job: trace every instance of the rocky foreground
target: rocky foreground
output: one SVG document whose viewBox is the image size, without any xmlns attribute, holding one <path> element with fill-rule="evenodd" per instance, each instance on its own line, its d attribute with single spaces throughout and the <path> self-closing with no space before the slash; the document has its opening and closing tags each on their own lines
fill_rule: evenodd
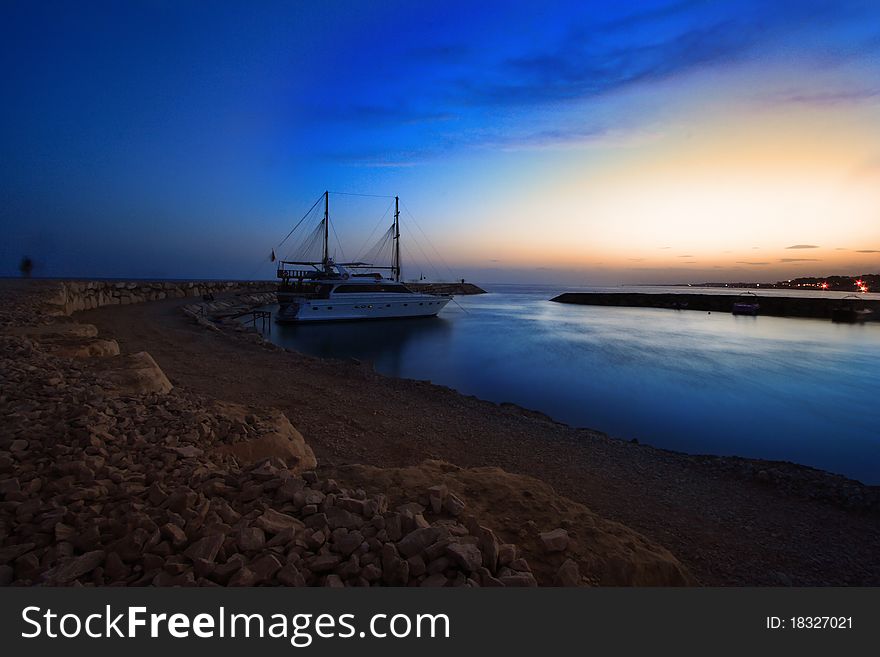
<svg viewBox="0 0 880 657">
<path fill-rule="evenodd" d="M 173 385 L 148 352 L 122 353 L 116 340 L 100 336 L 93 325 L 73 322 L 67 314 L 77 308 L 106 305 L 105 289 L 84 288 L 95 302 L 71 302 L 69 291 L 54 282 L 5 282 L 0 289 L 0 412 L 3 416 L 0 455 L 0 585 L 308 586 L 503 586 L 632 584 L 681 585 L 696 581 L 668 551 L 622 525 L 604 519 L 534 479 L 493 468 L 465 469 L 434 461 L 401 470 L 352 465 L 330 472 L 316 471 L 315 454 L 284 413 L 217 400 Z M 152 289 L 157 298 L 181 297 L 204 291 Z M 191 303 L 191 319 L 213 327 Z M 500 540 L 499 531 L 510 537 L 515 526 L 517 542 Z"/>
</svg>

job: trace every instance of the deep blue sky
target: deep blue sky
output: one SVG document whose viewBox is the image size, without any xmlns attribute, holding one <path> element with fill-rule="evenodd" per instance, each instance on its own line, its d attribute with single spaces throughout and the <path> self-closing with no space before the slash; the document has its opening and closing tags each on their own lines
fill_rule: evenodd
<svg viewBox="0 0 880 657">
<path fill-rule="evenodd" d="M 855 173 L 876 183 L 880 151 L 874 119 L 880 118 L 880 7 L 876 2 L 663 2 L 398 3 L 92 2 L 5 2 L 0 10 L 0 54 L 5 74 L 0 119 L 3 156 L 0 165 L 0 274 L 13 274 L 20 256 L 29 253 L 45 276 L 246 277 L 271 275 L 268 252 L 324 189 L 400 195 L 438 248 L 437 273 L 497 280 L 553 280 L 588 283 L 652 279 L 782 277 L 793 267 L 873 267 L 880 245 L 874 194 L 838 186 L 828 192 L 859 201 L 839 210 L 833 245 L 810 212 L 820 200 L 804 202 L 803 216 L 788 214 L 803 187 Z M 769 198 L 758 180 L 730 192 L 705 182 L 697 193 L 668 193 L 693 172 L 736 158 L 743 171 L 788 170 L 785 161 L 826 162 L 826 170 L 802 169 L 790 182 L 786 198 Z M 749 206 L 736 209 L 746 222 L 728 249 L 722 231 L 679 219 L 725 205 L 726 194 L 784 211 L 748 225 Z M 334 203 L 343 244 L 354 251 L 385 210 L 385 201 L 347 199 Z M 668 172 L 656 163 L 681 161 L 669 184 L 640 206 L 632 199 Z M 804 243 L 829 251 L 810 258 L 784 258 L 786 246 Z M 731 156 L 730 144 L 755 143 L 754 149 Z M 834 151 L 797 150 L 813 142 Z M 408 262 L 424 259 L 410 246 Z M 862 139 L 849 139 L 861 125 Z"/>
</svg>

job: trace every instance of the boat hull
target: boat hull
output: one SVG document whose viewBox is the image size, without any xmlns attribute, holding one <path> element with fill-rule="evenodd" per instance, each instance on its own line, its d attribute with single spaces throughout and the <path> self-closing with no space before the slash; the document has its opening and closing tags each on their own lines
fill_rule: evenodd
<svg viewBox="0 0 880 657">
<path fill-rule="evenodd" d="M 357 321 L 383 319 L 402 319 L 435 316 L 448 304 L 451 298 L 423 295 L 406 295 L 405 299 L 399 298 L 404 295 L 388 295 L 393 298 L 347 299 L 332 298 L 324 299 L 304 299 L 281 302 L 276 317 L 276 323 L 300 323 L 342 321 Z"/>
</svg>

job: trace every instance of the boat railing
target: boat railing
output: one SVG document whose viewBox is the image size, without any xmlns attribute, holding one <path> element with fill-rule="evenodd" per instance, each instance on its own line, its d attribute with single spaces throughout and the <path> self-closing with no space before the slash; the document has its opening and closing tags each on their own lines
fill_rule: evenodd
<svg viewBox="0 0 880 657">
<path fill-rule="evenodd" d="M 315 270 L 303 270 L 285 269 L 281 267 L 277 271 L 277 277 L 280 279 L 284 279 L 295 278 L 299 279 L 314 278 L 316 273 Z"/>
</svg>

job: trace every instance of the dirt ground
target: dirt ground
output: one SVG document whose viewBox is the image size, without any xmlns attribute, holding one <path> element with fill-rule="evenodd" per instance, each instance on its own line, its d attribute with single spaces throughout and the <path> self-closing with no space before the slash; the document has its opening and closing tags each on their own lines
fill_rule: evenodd
<svg viewBox="0 0 880 657">
<path fill-rule="evenodd" d="M 329 469 L 355 463 L 398 468 L 437 458 L 463 467 L 496 466 L 511 472 L 532 475 L 608 519 L 623 523 L 669 549 L 704 585 L 880 585 L 880 513 L 848 510 L 836 502 L 810 498 L 810 483 L 840 478 L 787 464 L 691 456 L 609 438 L 603 434 L 569 427 L 512 405 L 496 405 L 430 383 L 383 377 L 361 363 L 323 360 L 266 347 L 207 330 L 187 320 L 180 311 L 181 299 L 104 308 L 75 314 L 76 321 L 97 324 L 101 336 L 115 338 L 124 352 L 148 350 L 174 385 L 227 401 L 283 410 L 313 448 L 321 465 Z M 776 478 L 743 474 L 766 469 L 784 474 L 781 485 Z"/>
</svg>

